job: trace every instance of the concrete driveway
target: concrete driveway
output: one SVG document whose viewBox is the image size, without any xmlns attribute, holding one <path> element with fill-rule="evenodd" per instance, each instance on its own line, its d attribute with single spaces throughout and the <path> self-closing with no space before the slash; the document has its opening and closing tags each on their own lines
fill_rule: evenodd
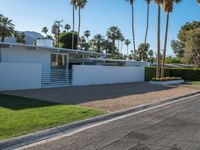
<svg viewBox="0 0 200 150">
<path fill-rule="evenodd" d="M 101 109 L 108 111 L 116 111 L 132 107 L 138 105 L 151 102 L 173 97 L 180 96 L 194 92 L 199 91 L 200 89 L 199 87 L 181 85 L 175 86 L 168 86 L 152 85 L 147 82 L 142 82 L 138 83 L 132 83 L 118 84 L 108 85 L 86 86 L 69 87 L 59 88 L 46 89 L 32 90 L 19 91 L 1 92 L 7 94 L 14 95 L 47 101 L 60 103 L 85 106 L 87 107 Z"/>
<path fill-rule="evenodd" d="M 47 141 L 39 145 L 36 145 L 27 149 L 30 150 L 94 150 L 200 150 L 200 95 L 180 102 L 141 113 L 134 115 L 129 116 L 125 118 L 110 122 L 109 123 L 94 127 L 70 136 L 59 138 L 55 140 L 51 141 Z"/>
</svg>

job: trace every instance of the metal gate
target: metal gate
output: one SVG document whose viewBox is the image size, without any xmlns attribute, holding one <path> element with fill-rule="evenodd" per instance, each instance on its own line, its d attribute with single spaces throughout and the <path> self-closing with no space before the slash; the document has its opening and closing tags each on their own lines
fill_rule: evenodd
<svg viewBox="0 0 200 150">
<path fill-rule="evenodd" d="M 72 75 L 72 71 L 67 69 L 51 69 L 49 70 L 43 70 L 42 73 L 42 88 L 47 88 L 60 87 L 69 86 L 71 85 Z"/>
</svg>

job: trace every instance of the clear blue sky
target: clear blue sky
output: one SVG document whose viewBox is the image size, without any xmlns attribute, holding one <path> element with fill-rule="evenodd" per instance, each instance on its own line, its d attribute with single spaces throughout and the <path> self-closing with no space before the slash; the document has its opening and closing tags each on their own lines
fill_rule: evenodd
<svg viewBox="0 0 200 150">
<path fill-rule="evenodd" d="M 1 2 L 0 9 L 2 14 L 12 19 L 15 25 L 17 30 L 24 31 L 28 30 L 33 31 L 41 32 L 41 27 L 46 26 L 50 28 L 53 23 L 53 21 L 57 19 L 64 20 L 64 23 L 72 24 L 72 9 L 69 4 L 69 0 L 0 0 Z M 131 39 L 131 10 L 129 4 L 123 0 L 88 0 L 87 6 L 85 8 L 82 12 L 82 22 L 81 31 L 90 30 L 93 35 L 99 33 L 105 35 L 108 28 L 114 25 L 119 27 L 124 34 L 126 38 Z M 183 0 L 183 2 L 178 5 L 175 5 L 173 14 L 171 14 L 170 19 L 169 39 L 168 46 L 168 55 L 172 55 L 172 51 L 170 45 L 170 41 L 176 38 L 179 30 L 182 25 L 193 20 L 200 21 L 200 7 L 196 4 L 195 0 Z M 146 5 L 144 0 L 135 0 L 135 19 L 136 41 L 137 45 L 144 41 L 144 34 L 146 22 Z M 157 8 L 153 2 L 150 7 L 150 25 L 149 32 L 148 41 L 151 45 L 151 49 L 156 50 L 157 12 Z M 164 34 L 165 22 L 165 15 L 163 12 L 162 17 L 162 38 Z"/>
</svg>

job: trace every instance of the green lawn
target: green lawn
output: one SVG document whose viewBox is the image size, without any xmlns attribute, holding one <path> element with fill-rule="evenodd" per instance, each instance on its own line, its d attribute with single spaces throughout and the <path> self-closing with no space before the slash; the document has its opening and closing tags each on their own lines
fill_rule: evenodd
<svg viewBox="0 0 200 150">
<path fill-rule="evenodd" d="M 193 85 L 199 85 L 200 87 L 200 81 L 187 81 L 184 83 L 188 84 Z"/>
<path fill-rule="evenodd" d="M 57 126 L 57 125 L 61 125 L 88 118 L 96 116 L 103 114 L 107 113 L 102 111 L 77 106 L 57 104 L 53 103 L 45 102 L 37 100 L 30 99 L 12 96 L 2 95 L 0 93 L 0 140 L 2 140 L 17 136 L 44 129 Z"/>
</svg>

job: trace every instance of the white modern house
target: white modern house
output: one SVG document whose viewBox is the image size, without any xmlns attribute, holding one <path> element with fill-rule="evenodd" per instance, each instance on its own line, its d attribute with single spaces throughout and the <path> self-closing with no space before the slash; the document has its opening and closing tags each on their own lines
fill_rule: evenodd
<svg viewBox="0 0 200 150">
<path fill-rule="evenodd" d="M 117 83 L 132 82 L 137 82 L 144 81 L 144 66 L 148 64 L 140 62 L 107 59 L 106 54 L 79 50 L 75 50 L 58 48 L 53 47 L 47 42 L 46 44 L 40 41 L 37 45 L 30 45 L 7 43 L 0 43 L 0 90 L 12 90 L 31 89 L 46 88 L 68 86 L 86 85 L 107 84 Z"/>
</svg>

